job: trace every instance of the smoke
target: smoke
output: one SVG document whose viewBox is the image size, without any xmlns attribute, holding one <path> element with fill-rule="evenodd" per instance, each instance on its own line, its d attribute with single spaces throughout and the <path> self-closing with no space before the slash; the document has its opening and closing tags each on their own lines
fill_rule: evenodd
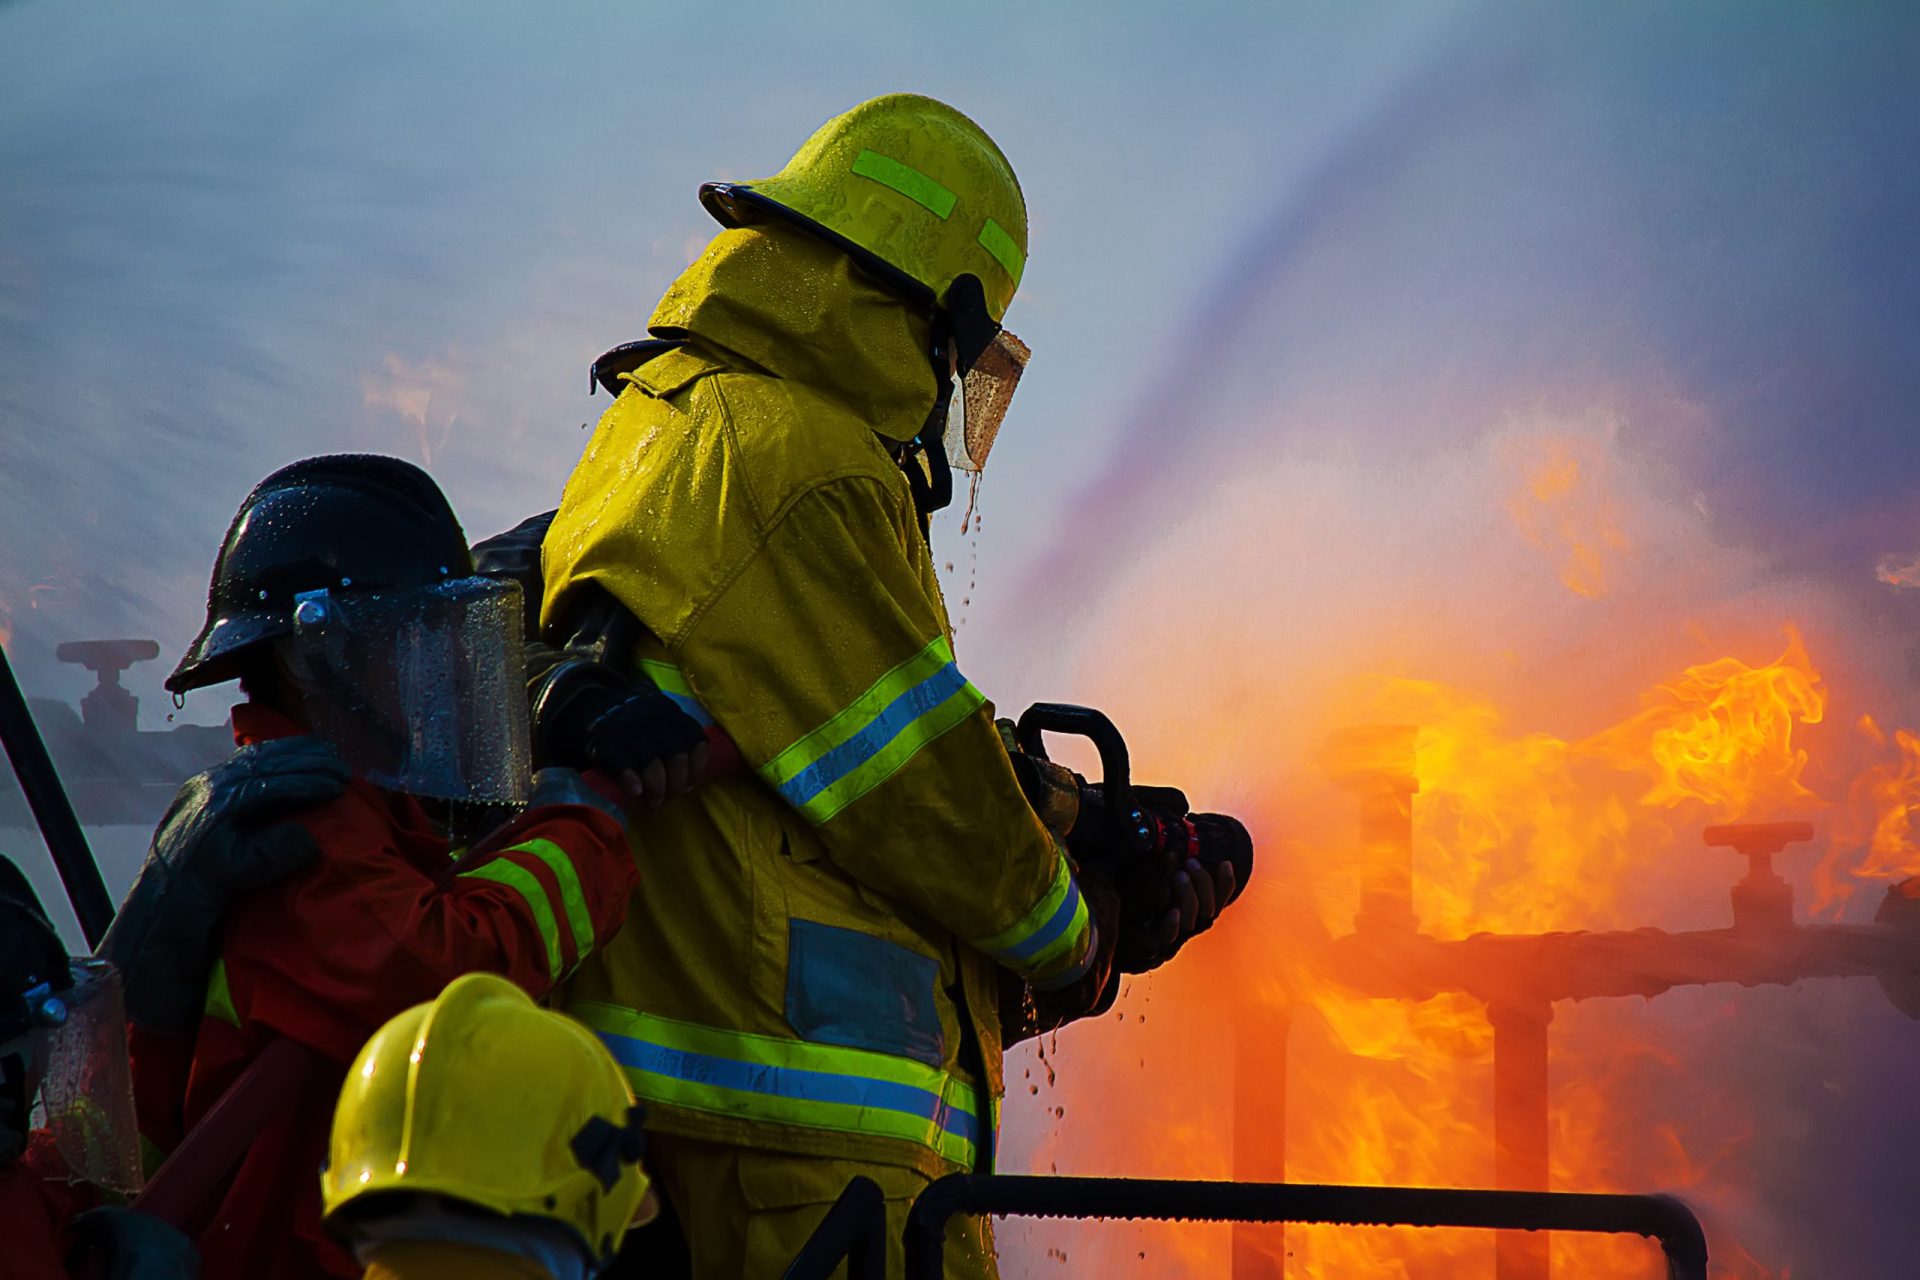
<svg viewBox="0 0 1920 1280">
<path fill-rule="evenodd" d="M 1146 5 L 1095 24 L 1080 7 L 970 12 L 994 48 L 954 40 L 953 14 L 877 5 L 832 26 L 770 10 L 719 26 L 707 10 L 568 18 L 427 4 L 375 14 L 322 5 L 177 11 L 22 3 L 0 13 L 0 540 L 0 626 L 32 692 L 76 699 L 91 679 L 51 657 L 61 639 L 155 635 L 170 658 L 195 630 L 211 552 L 248 486 L 295 455 L 368 448 L 429 462 L 476 534 L 552 504 L 597 405 L 580 385 L 594 353 L 638 334 L 653 301 L 708 233 L 693 184 L 773 170 L 805 127 L 869 93 L 918 86 L 974 110 L 1020 165 L 1034 211 L 1034 262 L 1013 322 L 1037 354 L 996 457 L 985 526 L 962 646 L 969 673 L 1012 710 L 1017 690 L 1104 705 L 1134 742 L 1139 774 L 1255 821 L 1262 876 L 1235 917 L 1106 1019 L 1015 1057 L 1005 1145 L 1010 1167 L 1225 1175 L 1232 1168 L 1229 1020 L 1278 983 L 1293 943 L 1341 925 L 1351 878 L 1312 852 L 1337 846 L 1350 814 L 1311 761 L 1321 739 L 1396 679 L 1437 682 L 1502 712 L 1505 734 L 1581 739 L 1635 713 L 1646 690 L 1717 657 L 1770 662 L 1796 623 L 1833 696 L 1825 721 L 1801 733 L 1809 786 L 1839 812 L 1857 767 L 1914 726 L 1916 593 L 1899 589 L 1915 539 L 1920 320 L 1917 21 L 1904 6 L 1429 6 L 1379 15 L 1274 5 L 1253 29 Z M 1800 1274 L 1905 1275 L 1903 1173 L 1920 1132 L 1899 1106 L 1919 1061 L 1912 1029 L 1862 982 L 1667 995 L 1624 1016 L 1617 1001 L 1561 1009 L 1554 1036 L 1580 1062 L 1616 1063 L 1636 1124 L 1699 1116 L 1681 1162 L 1655 1130 L 1614 1135 L 1621 1165 L 1579 1176 L 1677 1187 L 1709 1212 L 1717 1249 Z M 1219 1274 L 1226 1250 L 1220 1229 L 1008 1224 L 1009 1276 Z M 1626 922 L 1707 928 L 1725 921 L 1726 856 L 1674 837 L 1610 905 Z M 1291 1083 L 1296 1117 L 1325 1086 L 1308 1026 Z M 164 727 L 163 661 L 129 673 L 149 728 Z M 107 868 L 118 890 L 139 853 L 134 832 Z M 182 717 L 217 722 L 225 705 L 195 697 Z M 1781 867 L 1810 906 L 1808 859 Z M 1589 1115 L 1560 1083 L 1562 1120 Z M 1837 905 L 1861 919 L 1875 893 Z"/>
<path fill-rule="evenodd" d="M 1701 6 L 1557 12 L 1493 5 L 1277 201 L 1168 347 L 1117 448 L 1059 515 L 1060 538 L 1007 604 L 1006 618 L 1070 619 L 1082 643 L 1058 664 L 1077 696 L 1106 708 L 1136 745 L 1136 777 L 1182 783 L 1200 805 L 1253 815 L 1262 850 L 1261 877 L 1237 916 L 1165 974 L 1135 984 L 1112 1022 L 1063 1035 L 1048 1057 L 1057 1122 L 1014 1146 L 1017 1158 L 1087 1170 L 1223 1177 L 1233 1166 L 1233 1033 L 1273 1014 L 1269 984 L 1353 919 L 1352 807 L 1314 763 L 1323 735 L 1345 723 L 1408 715 L 1390 692 L 1415 680 L 1484 711 L 1496 742 L 1578 741 L 1627 719 L 1683 669 L 1730 655 L 1761 666 L 1800 633 L 1832 696 L 1825 718 L 1795 730 L 1825 848 L 1782 858 L 1803 921 L 1814 909 L 1864 920 L 1879 897 L 1830 880 L 1911 873 L 1906 804 L 1862 826 L 1861 784 L 1911 779 L 1911 741 L 1856 729 L 1860 716 L 1913 725 L 1913 604 L 1900 589 L 1912 535 L 1920 309 L 1881 273 L 1912 283 L 1913 259 L 1891 248 L 1920 215 L 1913 177 L 1882 175 L 1920 132 L 1920 103 L 1901 87 L 1920 42 L 1920 23 L 1891 9 L 1793 10 Z M 1649 1003 L 1589 1002 L 1556 1011 L 1555 1146 L 1596 1163 L 1555 1166 L 1560 1187 L 1673 1189 L 1702 1209 L 1723 1275 L 1902 1275 L 1910 1268 L 1899 1193 L 1916 1130 L 1896 1099 L 1867 1093 L 1920 1061 L 1920 1037 L 1868 982 L 1823 982 L 1786 989 L 1677 991 Z M 1724 928 L 1735 861 L 1697 843 L 1710 809 L 1679 809 L 1608 854 L 1605 807 L 1644 804 L 1643 791 L 1583 786 L 1557 799 L 1569 831 L 1585 821 L 1605 896 L 1569 892 L 1535 847 L 1489 845 L 1494 882 L 1532 892 L 1554 927 Z M 1323 1023 L 1298 1015 L 1288 1085 L 1295 1143 L 1339 1121 L 1392 1146 L 1396 1097 L 1444 1133 L 1448 1107 L 1485 1108 L 1485 1043 L 1466 1036 L 1444 1087 L 1382 1069 L 1369 1115 L 1327 1116 L 1353 1099 L 1331 1075 L 1367 1069 Z M 1011 1223 L 1002 1236 L 1123 1275 L 1221 1274 L 1226 1234 L 1140 1226 L 1117 1232 Z M 1468 1274 L 1487 1258 L 1437 1242 L 1367 1245 L 1384 1275 L 1450 1260 Z M 1293 1233 L 1293 1274 L 1342 1274 L 1325 1235 Z M 1362 1167 L 1295 1149 L 1295 1178 L 1361 1177 Z M 1513 928 L 1483 901 L 1466 927 Z M 1430 883 L 1427 919 L 1454 886 Z M 1790 798 L 1746 817 L 1789 816 Z"/>
<path fill-rule="evenodd" d="M 1174 492 L 1202 502 L 1214 477 L 1284 445 L 1275 423 L 1382 455 L 1421 457 L 1451 449 L 1515 406 L 1578 413 L 1604 403 L 1622 420 L 1622 448 L 1651 459 L 1779 567 L 1858 577 L 1910 538 L 1916 457 L 1906 443 L 1920 386 L 1912 256 L 1895 248 L 1920 203 L 1920 182 L 1894 160 L 1920 139 L 1920 109 L 1901 87 L 1920 42 L 1920 22 L 1894 5 L 1768 11 L 1709 3 L 1677 9 L 1632 5 L 1575 13 L 1493 4 L 1459 26 L 1451 44 L 1385 94 L 1375 114 L 1328 144 L 1320 164 L 1286 185 L 1189 311 L 1180 339 L 1154 354 L 1155 373 L 1109 458 L 1061 514 L 1053 558 L 1035 569 L 1009 610 L 1059 609 L 1063 583 L 1082 601 L 1104 572 L 1180 515 Z"/>
</svg>

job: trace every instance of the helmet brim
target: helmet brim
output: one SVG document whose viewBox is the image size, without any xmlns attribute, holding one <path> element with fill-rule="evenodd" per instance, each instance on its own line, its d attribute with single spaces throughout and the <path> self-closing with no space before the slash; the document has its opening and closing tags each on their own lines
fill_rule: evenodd
<svg viewBox="0 0 1920 1280">
<path fill-rule="evenodd" d="M 757 190 L 754 184 L 713 182 L 701 185 L 699 194 L 702 205 L 723 227 L 741 228 L 771 221 L 791 226 L 830 244 L 848 255 L 861 269 L 904 301 L 933 313 L 945 305 L 930 286 L 889 263 L 862 246 Z"/>
<path fill-rule="evenodd" d="M 263 642 L 292 633 L 291 618 L 278 611 L 259 610 L 225 613 L 212 618 L 192 643 L 176 668 L 162 684 L 168 692 L 178 694 L 236 679 L 240 674 L 238 659 L 241 653 Z"/>
</svg>

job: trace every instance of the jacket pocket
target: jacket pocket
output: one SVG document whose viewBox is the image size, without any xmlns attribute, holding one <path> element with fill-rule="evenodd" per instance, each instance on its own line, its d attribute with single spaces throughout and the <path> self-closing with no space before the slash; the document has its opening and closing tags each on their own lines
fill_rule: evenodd
<svg viewBox="0 0 1920 1280">
<path fill-rule="evenodd" d="M 887 1053 L 941 1068 L 945 1062 L 945 1042 L 937 1001 L 939 965 L 936 959 L 865 933 L 795 918 L 789 919 L 786 1019 L 795 1032 L 808 1041 Z"/>
</svg>

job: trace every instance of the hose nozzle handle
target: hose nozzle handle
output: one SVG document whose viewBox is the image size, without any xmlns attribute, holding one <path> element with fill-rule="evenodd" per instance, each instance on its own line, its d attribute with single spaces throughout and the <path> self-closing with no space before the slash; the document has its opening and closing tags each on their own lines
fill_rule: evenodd
<svg viewBox="0 0 1920 1280">
<path fill-rule="evenodd" d="M 1043 702 L 1031 705 L 1016 722 L 1016 736 L 1024 752 L 1041 760 L 1049 760 L 1043 735 L 1048 732 L 1084 737 L 1093 743 L 1101 761 L 1104 804 L 1115 831 L 1125 832 L 1128 843 L 1136 853 L 1147 853 L 1154 844 L 1154 831 L 1145 814 L 1136 803 L 1130 783 L 1130 763 L 1127 746 L 1118 729 L 1106 715 L 1096 709 L 1075 704 Z"/>
</svg>

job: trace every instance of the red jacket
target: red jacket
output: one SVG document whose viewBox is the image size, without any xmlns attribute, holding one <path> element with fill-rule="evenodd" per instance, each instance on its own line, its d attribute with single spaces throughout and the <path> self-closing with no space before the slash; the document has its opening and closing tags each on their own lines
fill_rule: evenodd
<svg viewBox="0 0 1920 1280">
<path fill-rule="evenodd" d="M 322 854 L 308 869 L 241 902 L 225 921 L 222 959 L 181 1086 L 183 1046 L 136 1040 L 135 1077 L 145 1134 L 164 1145 L 197 1122 L 274 1036 L 289 1038 L 315 1051 L 338 1068 L 258 1137 L 216 1209 L 204 1223 L 188 1224 L 202 1255 L 204 1280 L 359 1276 L 360 1268 L 320 1227 L 319 1175 L 338 1090 L 353 1057 L 379 1026 L 408 1007 L 433 999 L 452 978 L 474 970 L 501 973 L 538 998 L 619 927 L 636 877 L 621 825 L 595 808 L 556 805 L 527 811 L 486 844 L 493 853 L 452 863 L 448 841 L 414 800 L 354 779 L 341 797 L 298 818 L 315 837 Z M 243 744 L 298 732 L 290 722 L 256 705 L 234 708 L 235 736 Z"/>
<path fill-rule="evenodd" d="M 34 1130 L 29 1136 L 29 1145 L 19 1160 L 0 1168 L 0 1242 L 0 1280 L 68 1280 L 67 1256 L 72 1244 L 68 1229 L 73 1216 L 99 1203 L 99 1196 L 89 1185 L 67 1182 L 62 1175 L 65 1167 L 44 1130 Z"/>
</svg>

